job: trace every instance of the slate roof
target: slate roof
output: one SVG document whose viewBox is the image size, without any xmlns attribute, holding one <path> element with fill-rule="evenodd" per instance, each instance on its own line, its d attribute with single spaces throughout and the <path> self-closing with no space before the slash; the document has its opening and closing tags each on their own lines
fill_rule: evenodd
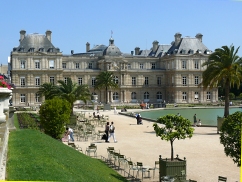
<svg viewBox="0 0 242 182">
<path fill-rule="evenodd" d="M 21 41 L 19 46 L 17 47 L 15 47 L 13 51 L 27 52 L 34 52 L 39 51 L 44 52 L 59 52 L 60 50 L 53 45 L 45 35 L 34 33 L 36 34 L 30 34 L 26 35 L 22 41 Z M 31 49 L 35 49 L 33 50 L 31 51 Z M 42 51 L 41 50 L 42 48 Z M 52 51 L 51 50 L 52 48 Z"/>
<path fill-rule="evenodd" d="M 167 52 L 167 54 L 191 54 L 196 53 L 199 49 L 200 53 L 205 53 L 206 55 L 206 51 L 210 51 L 209 50 L 199 39 L 195 38 L 188 37 L 184 37 L 183 39 L 182 37 L 180 42 L 176 47 L 175 45 L 175 41 L 173 44 Z M 185 52 L 182 52 L 183 51 Z"/>
</svg>

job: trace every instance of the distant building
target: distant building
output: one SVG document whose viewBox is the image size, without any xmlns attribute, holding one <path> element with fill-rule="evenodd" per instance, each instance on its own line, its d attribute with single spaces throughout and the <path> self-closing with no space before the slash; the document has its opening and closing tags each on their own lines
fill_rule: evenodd
<svg viewBox="0 0 242 182">
<path fill-rule="evenodd" d="M 202 80 L 202 72 L 206 69 L 200 65 L 207 60 L 211 52 L 202 42 L 202 34 L 197 34 L 196 37 L 184 37 L 179 33 L 175 33 L 175 39 L 170 45 L 159 45 L 159 41 L 154 41 L 151 49 L 147 50 L 140 50 L 139 46 L 129 53 L 122 53 L 120 49 L 115 45 L 112 36 L 109 40 L 109 45 L 97 45 L 90 49 L 90 43 L 86 42 L 86 52 L 82 53 L 76 53 L 72 50 L 70 55 L 63 55 L 59 48 L 55 47 L 51 41 L 51 31 L 47 30 L 45 35 L 37 34 L 30 34 L 26 35 L 26 31 L 20 30 L 20 42 L 18 47 L 14 47 L 11 53 L 10 67 L 11 69 L 11 78 L 16 87 L 13 91 L 13 106 L 39 105 L 43 101 L 37 93 L 39 86 L 46 82 L 51 82 L 56 84 L 58 80 L 65 80 L 69 77 L 76 83 L 89 85 L 90 91 L 93 95 L 98 95 L 98 102 L 105 102 L 105 92 L 94 90 L 95 80 L 96 76 L 104 71 L 112 71 L 114 74 L 114 81 L 119 84 L 119 89 L 108 91 L 108 102 L 113 103 L 138 103 L 142 102 L 147 103 L 160 103 L 164 101 L 171 103 L 210 103 L 218 100 L 218 94 L 217 89 L 205 90 L 197 86 Z"/>
</svg>

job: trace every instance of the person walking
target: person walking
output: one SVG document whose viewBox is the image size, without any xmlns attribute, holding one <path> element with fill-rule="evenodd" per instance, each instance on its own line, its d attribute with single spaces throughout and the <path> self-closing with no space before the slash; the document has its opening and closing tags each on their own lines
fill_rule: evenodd
<svg viewBox="0 0 242 182">
<path fill-rule="evenodd" d="M 68 138 L 68 142 L 71 138 L 72 142 L 74 142 L 73 133 L 73 129 L 69 127 L 68 129 L 68 127 L 66 128 L 67 134 L 68 136 L 69 134 Z M 70 138 L 69 139 L 69 137 L 70 137 Z"/>
<path fill-rule="evenodd" d="M 193 117 L 194 122 L 194 126 L 198 125 L 197 124 L 197 118 L 195 113 Z"/>
<path fill-rule="evenodd" d="M 111 122 L 110 129 L 109 130 L 110 134 L 108 139 L 108 143 L 110 139 L 112 136 L 115 143 L 117 142 L 117 141 L 115 137 L 115 127 L 113 122 Z"/>
<path fill-rule="evenodd" d="M 108 141 L 109 137 L 109 132 L 110 128 L 109 123 L 108 121 L 105 126 L 105 131 L 106 137 L 105 142 L 110 142 Z"/>
</svg>

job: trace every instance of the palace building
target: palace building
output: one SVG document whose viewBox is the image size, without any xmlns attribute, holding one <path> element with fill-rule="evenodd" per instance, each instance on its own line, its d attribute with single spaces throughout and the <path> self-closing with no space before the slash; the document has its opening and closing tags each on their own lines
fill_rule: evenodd
<svg viewBox="0 0 242 182">
<path fill-rule="evenodd" d="M 75 53 L 72 50 L 70 55 L 63 55 L 59 48 L 53 45 L 51 39 L 51 31 L 47 30 L 45 34 L 26 34 L 26 30 L 21 30 L 20 35 L 19 46 L 12 49 L 10 60 L 10 74 L 12 83 L 17 87 L 13 91 L 12 102 L 13 106 L 25 106 L 29 105 L 33 106 L 41 104 L 44 100 L 37 93 L 40 87 L 43 83 L 50 82 L 56 85 L 58 80 L 65 80 L 69 77 L 75 82 L 79 84 L 88 84 L 90 91 L 93 95 L 98 95 L 98 102 L 105 102 L 105 92 L 94 90 L 95 80 L 96 76 L 104 71 L 111 71 L 114 75 L 114 81 L 120 85 L 118 89 L 108 91 L 108 102 L 111 103 L 159 103 L 163 102 L 170 103 L 211 103 L 218 101 L 218 92 L 216 88 L 204 90 L 200 85 L 202 78 L 202 73 L 206 68 L 201 66 L 212 52 L 202 43 L 203 34 L 198 34 L 194 37 L 182 37 L 181 33 L 176 33 L 171 44 L 160 44 L 155 40 L 150 50 L 140 50 L 139 46 L 129 53 L 124 53 L 115 45 L 112 36 L 109 40 L 109 45 L 97 45 L 90 49 L 90 43 L 86 42 L 86 52 L 80 53 Z"/>
</svg>

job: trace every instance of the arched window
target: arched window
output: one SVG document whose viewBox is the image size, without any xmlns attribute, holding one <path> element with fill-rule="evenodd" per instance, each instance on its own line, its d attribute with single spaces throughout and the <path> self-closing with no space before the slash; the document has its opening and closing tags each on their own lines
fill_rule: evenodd
<svg viewBox="0 0 242 182">
<path fill-rule="evenodd" d="M 113 95 L 113 100 L 119 100 L 119 96 L 117 92 L 114 92 Z"/>
<path fill-rule="evenodd" d="M 145 92 L 144 95 L 144 99 L 149 99 L 149 92 Z"/>
<path fill-rule="evenodd" d="M 118 81 L 118 76 L 113 76 L 113 79 L 114 83 L 118 84 L 119 80 Z"/>
<path fill-rule="evenodd" d="M 157 100 L 161 100 L 162 98 L 162 93 L 161 92 L 157 92 L 156 96 L 157 98 Z"/>
<path fill-rule="evenodd" d="M 131 99 L 133 100 L 137 99 L 136 96 L 136 92 L 132 92 L 131 95 Z"/>
</svg>

